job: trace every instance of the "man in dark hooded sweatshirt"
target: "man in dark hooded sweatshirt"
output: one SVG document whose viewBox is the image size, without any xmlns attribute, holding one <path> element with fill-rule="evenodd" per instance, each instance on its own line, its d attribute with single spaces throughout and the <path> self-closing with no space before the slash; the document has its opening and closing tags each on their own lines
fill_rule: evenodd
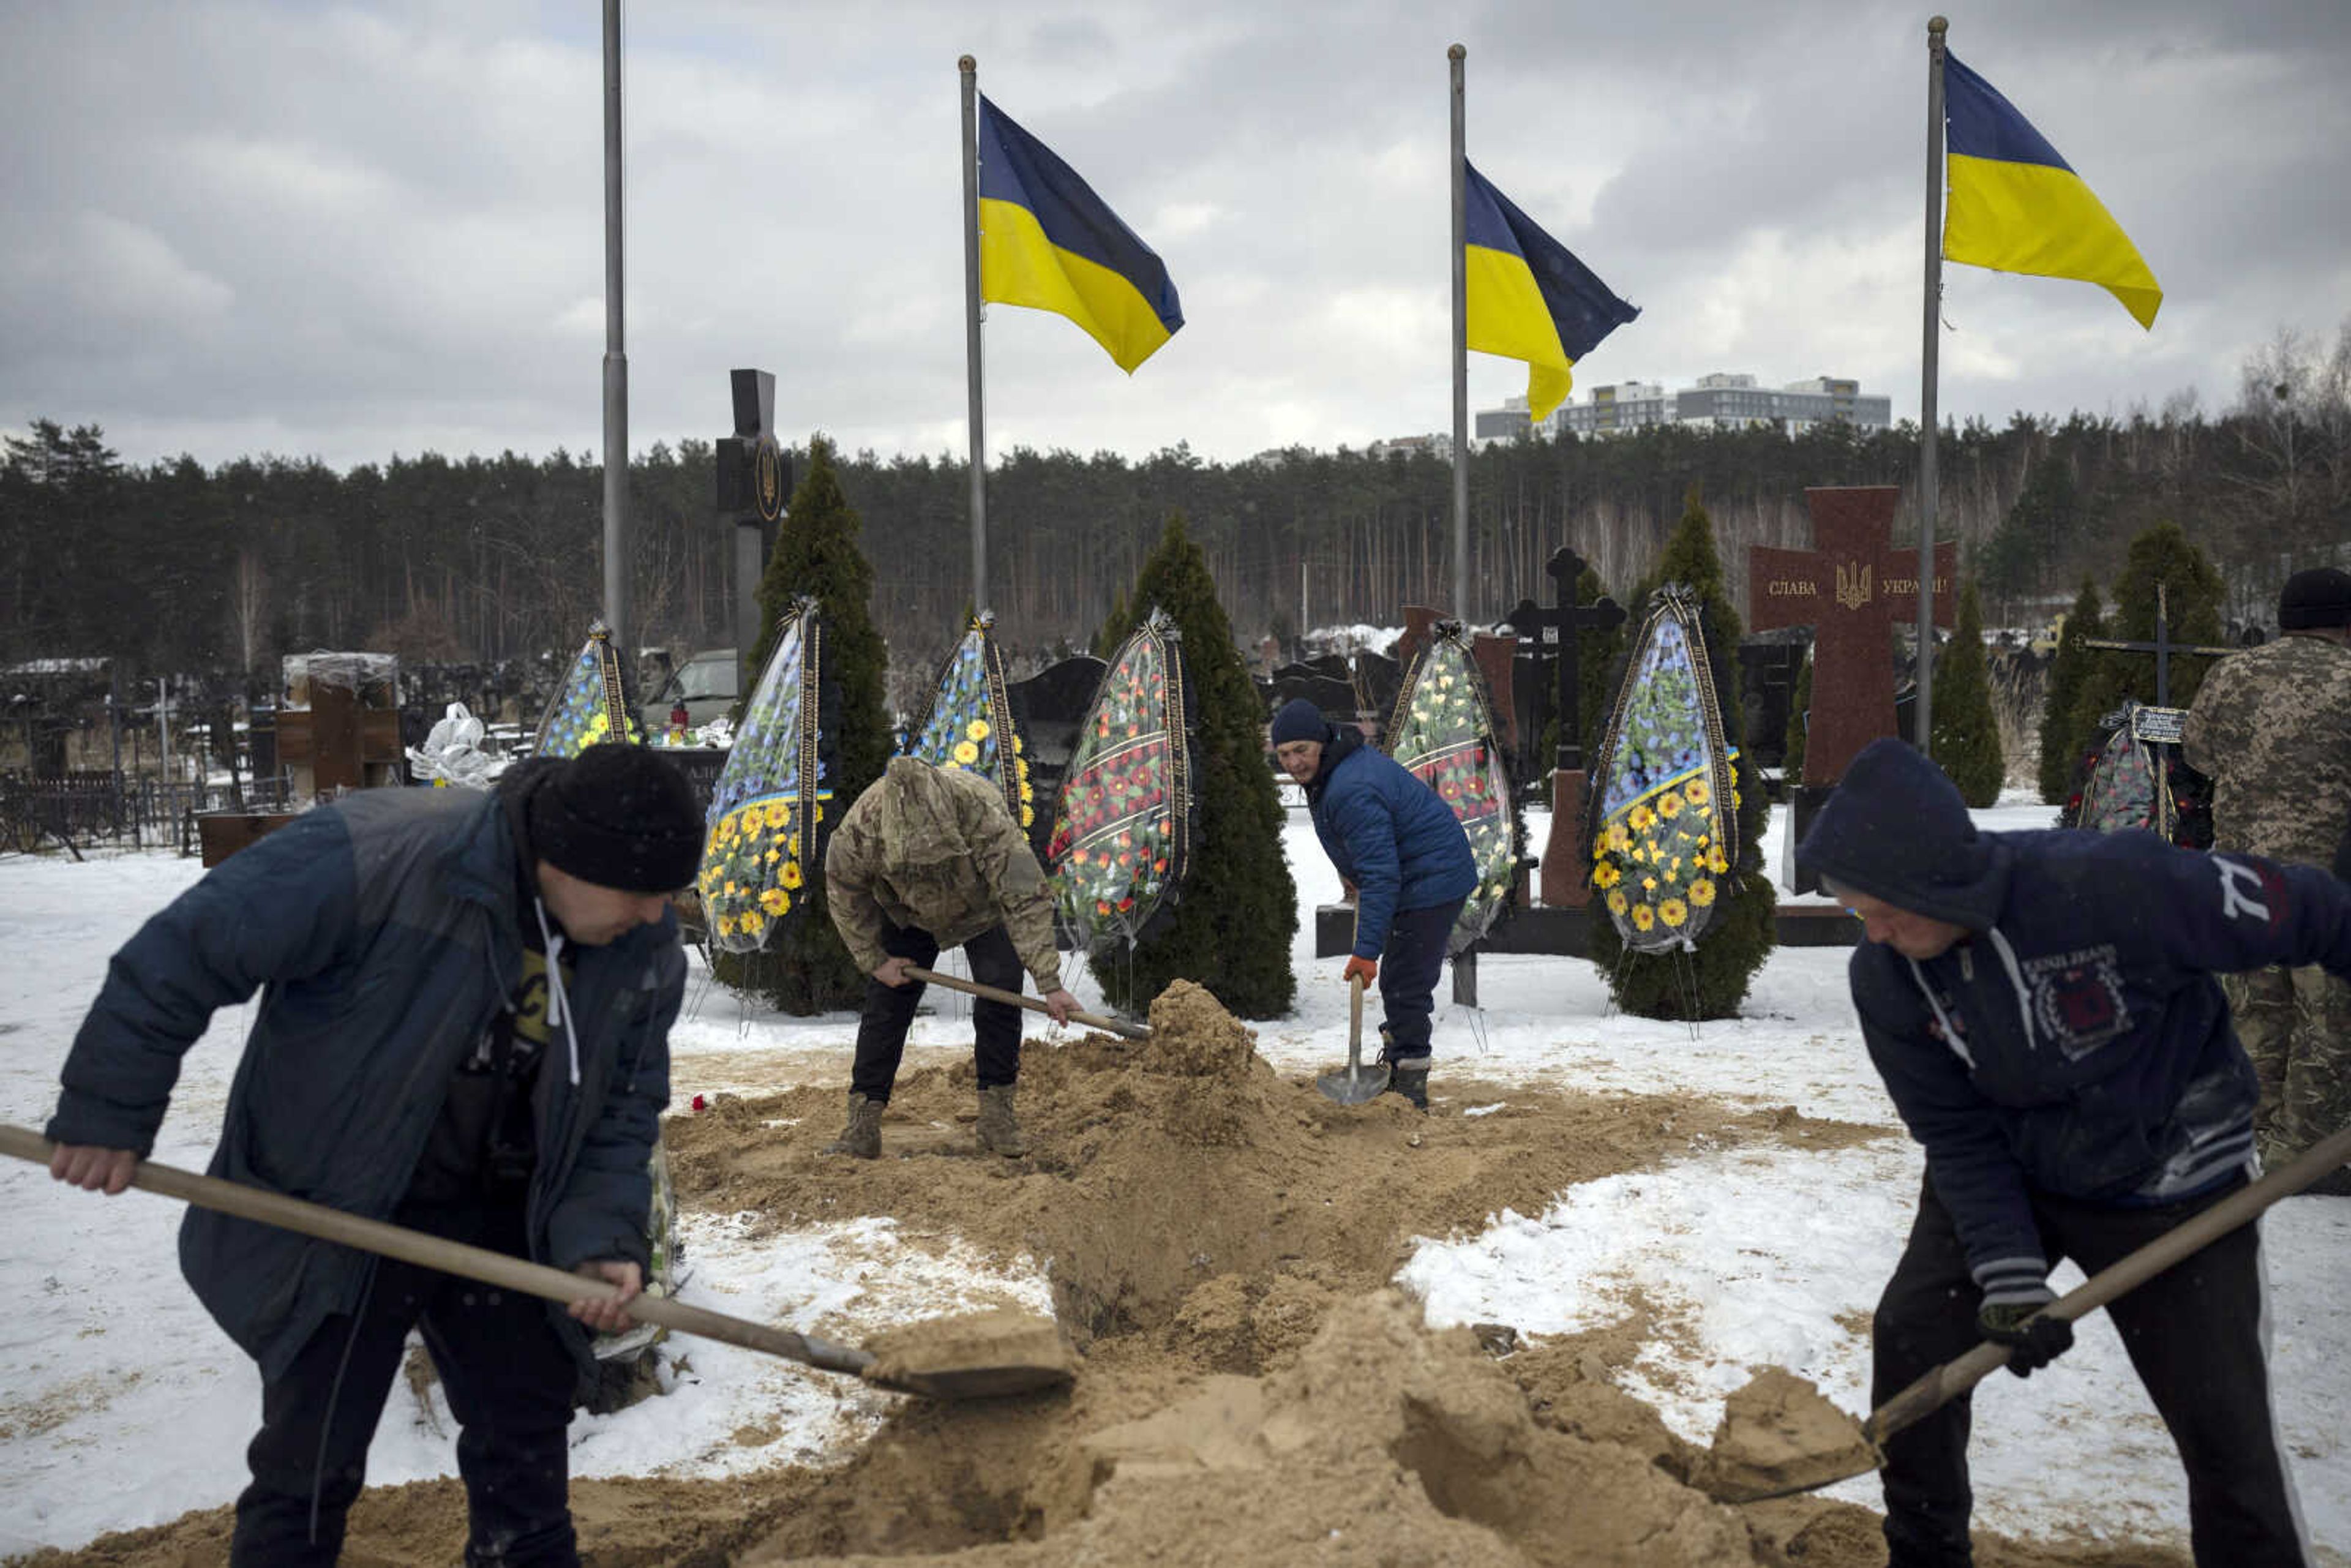
<svg viewBox="0 0 2351 1568">
<path fill-rule="evenodd" d="M 668 1090 L 667 1033 L 680 1005 L 684 966 L 668 896 L 695 876 L 704 828 L 689 786 L 673 765 L 637 746 L 601 745 L 568 760 L 527 762 L 488 796 L 468 789 L 369 789 L 316 810 L 226 861 L 144 925 L 119 953 L 68 1057 L 50 1136 L 53 1176 L 86 1188 L 120 1194 L 152 1148 L 183 1055 L 220 1009 L 263 992 L 231 1092 L 212 1175 L 580 1272 L 612 1285 L 611 1295 L 563 1308 L 275 1228 L 193 1207 L 181 1228 L 182 1270 L 215 1320 L 260 1364 L 263 1415 L 229 1549 L 232 1565 L 332 1564 L 410 1327 L 420 1326 L 461 1427 L 456 1451 L 470 1509 L 466 1564 L 577 1565 L 565 1437 L 576 1392 L 593 1365 L 589 1331 L 625 1328 L 648 1261 L 649 1160 Z"/>
<path fill-rule="evenodd" d="M 1466 833 L 1449 806 L 1423 780 L 1365 741 L 1359 728 L 1331 726 L 1311 701 L 1298 697 L 1279 709 L 1270 728 L 1278 763 L 1305 789 L 1317 834 L 1343 880 L 1356 888 L 1356 933 L 1343 977 L 1379 984 L 1384 1009 L 1382 1060 L 1390 1066 L 1390 1088 L 1426 1112 L 1435 988 L 1456 923 L 1478 877 Z"/>
<path fill-rule="evenodd" d="M 1851 988 L 1870 1053 L 1903 1120 L 1926 1152 L 1927 1175 L 1912 1234 L 1874 1317 L 1873 1406 L 1984 1338 L 2012 1346 L 2010 1369 L 2024 1376 L 2072 1345 L 2071 1324 L 2036 1314 L 2055 1298 L 2046 1275 L 2063 1257 L 2095 1273 L 2243 1186 L 2253 1173 L 2252 1121 L 2260 1086 L 2213 975 L 2284 963 L 2351 973 L 2351 890 L 2319 868 L 2177 849 L 2146 831 L 1978 833 L 1955 787 L 1931 762 L 1898 740 L 1879 739 L 1859 754 L 1803 840 L 1798 857 L 1868 928 L 1850 964 Z M 2188 1476 L 2194 1559 L 2205 1568 L 2304 1568 L 2310 1559 L 2271 1409 L 2259 1226 L 2245 1225 L 2111 1303 L 2109 1311 L 2137 1371 L 2177 1444 Z M 1970 1564 L 1969 1399 L 1963 1396 L 1887 1442 L 1884 1480 L 1891 1568 Z"/>
</svg>

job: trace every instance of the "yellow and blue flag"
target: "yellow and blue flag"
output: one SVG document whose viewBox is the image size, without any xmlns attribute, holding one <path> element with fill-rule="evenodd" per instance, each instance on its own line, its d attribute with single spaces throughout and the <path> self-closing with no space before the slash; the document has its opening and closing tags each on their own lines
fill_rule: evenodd
<svg viewBox="0 0 2351 1568">
<path fill-rule="evenodd" d="M 1565 400 L 1573 386 L 1572 367 L 1617 327 L 1636 319 L 1640 311 L 1617 297 L 1580 260 L 1543 231 L 1466 162 L 1466 345 L 1468 349 L 1525 361 L 1530 366 L 1529 403 L 1531 418 L 1541 422 Z"/>
<path fill-rule="evenodd" d="M 977 114 L 980 294 L 984 300 L 1046 310 L 1065 316 L 1083 329 L 1130 374 L 1184 325 L 1180 301 L 1164 264 L 1063 161 L 981 96 Z"/>
<path fill-rule="evenodd" d="M 2152 329 L 2163 291 L 2136 247 L 2101 202 L 2052 146 L 1997 89 L 1947 52 L 1945 57 L 1948 182 L 1942 255 L 1952 261 L 2003 271 L 2086 281 L 2107 288 L 2144 328 Z"/>
</svg>

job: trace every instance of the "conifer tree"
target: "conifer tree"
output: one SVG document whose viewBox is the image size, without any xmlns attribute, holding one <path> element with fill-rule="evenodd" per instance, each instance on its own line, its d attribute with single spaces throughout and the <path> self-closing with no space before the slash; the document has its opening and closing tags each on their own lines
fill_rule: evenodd
<svg viewBox="0 0 2351 1568">
<path fill-rule="evenodd" d="M 1236 1016 L 1261 1019 L 1288 1012 L 1296 992 L 1290 955 L 1297 920 L 1297 894 L 1281 843 L 1285 815 L 1267 758 L 1265 706 L 1238 651 L 1203 553 L 1190 539 L 1181 513 L 1171 514 L 1159 542 L 1095 641 L 1102 657 L 1113 657 L 1138 615 L 1155 606 L 1174 622 L 1181 635 L 1181 652 L 1196 699 L 1197 832 L 1178 899 L 1163 925 L 1129 954 L 1115 950 L 1094 960 L 1092 970 L 1113 1004 L 1139 1010 L 1176 977 L 1198 981 Z"/>
<path fill-rule="evenodd" d="M 1983 643 L 1981 612 L 1977 580 L 1972 576 L 1962 580 L 1955 631 L 1935 663 L 1932 676 L 1932 758 L 1952 779 L 1970 808 L 1994 805 L 2004 779 L 2005 765 L 1992 698 L 1988 661 Z"/>
<path fill-rule="evenodd" d="M 2039 788 L 2043 803 L 2064 807 L 2070 796 L 2081 758 L 2073 727 L 2073 711 L 2088 674 L 2100 658 L 2099 651 L 2081 647 L 2081 640 L 2105 636 L 2101 599 L 2095 581 L 2085 576 L 2077 598 L 2067 616 L 2048 674 L 2040 734 Z"/>
<path fill-rule="evenodd" d="M 772 650 L 780 616 L 801 595 L 816 599 L 822 627 L 824 706 L 832 754 L 831 800 L 823 809 L 831 825 L 885 768 L 894 743 L 885 700 L 886 643 L 871 621 L 872 568 L 857 544 L 862 522 L 841 489 L 829 443 L 817 435 L 758 591 L 763 629 L 740 689 L 750 694 Z M 831 922 L 821 865 L 811 865 L 798 917 L 787 922 L 769 946 L 751 955 L 719 955 L 714 973 L 725 984 L 759 995 L 781 1011 L 800 1015 L 855 1005 L 862 997 L 866 977 L 860 973 Z"/>
<path fill-rule="evenodd" d="M 1682 519 L 1651 575 L 1642 582 L 1632 607 L 1636 617 L 1644 613 L 1651 594 L 1667 582 L 1682 583 L 1702 605 L 1707 658 L 1720 701 L 1726 743 L 1738 751 L 1734 772 L 1739 841 L 1735 893 L 1721 899 L 1718 918 L 1691 954 L 1626 954 L 1614 923 L 1594 901 L 1588 956 L 1609 983 L 1616 1002 L 1628 1013 L 1664 1019 L 1690 1016 L 1685 964 L 1694 969 L 1698 1018 L 1734 1018 L 1754 976 L 1775 946 L 1776 892 L 1763 864 L 1760 841 L 1768 818 L 1768 800 L 1761 776 L 1745 745 L 1743 715 L 1736 677 L 1736 653 L 1744 626 L 1729 596 L 1709 517 L 1694 486 Z"/>
<path fill-rule="evenodd" d="M 1793 800 L 1792 791 L 1802 784 L 1808 731 L 1807 717 L 1812 700 L 1813 663 L 1812 648 L 1808 647 L 1792 690 L 1789 714 L 1786 722 L 1782 771 L 1783 786 Z"/>
</svg>

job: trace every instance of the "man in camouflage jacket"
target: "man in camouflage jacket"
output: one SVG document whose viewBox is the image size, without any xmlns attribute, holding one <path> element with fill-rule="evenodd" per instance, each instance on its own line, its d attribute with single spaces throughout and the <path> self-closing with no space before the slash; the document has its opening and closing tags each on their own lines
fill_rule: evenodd
<svg viewBox="0 0 2351 1568">
<path fill-rule="evenodd" d="M 2279 602 L 2282 634 L 2276 641 L 2222 661 L 2206 676 L 2186 723 L 2183 747 L 2188 762 L 2214 779 L 2215 847 L 2326 868 L 2351 837 L 2351 574 L 2323 568 L 2296 574 L 2286 584 Z M 2268 968 L 2226 977 L 2223 982 L 2241 1038 L 2259 1071 L 2262 1092 L 2255 1126 L 2261 1153 L 2273 1165 L 2291 1158 L 2351 1120 L 2351 986 L 2315 968 Z M 2338 1172 L 2316 1189 L 2351 1192 L 2346 1173 Z"/>
<path fill-rule="evenodd" d="M 977 982 L 1017 993 L 1026 969 L 1057 1023 L 1078 1004 L 1060 984 L 1052 903 L 1035 854 L 996 789 L 976 775 L 901 757 L 852 805 L 829 841 L 825 867 L 831 915 L 855 963 L 870 976 L 857 1040 L 846 1130 L 826 1152 L 874 1159 L 880 1153 L 879 1125 L 924 985 L 904 973 L 908 967 L 931 967 L 943 947 L 962 946 Z M 973 1009 L 981 1145 L 1011 1157 L 1027 1152 L 1013 1112 L 1021 1032 L 1020 1010 L 1008 1003 L 977 1000 Z"/>
</svg>

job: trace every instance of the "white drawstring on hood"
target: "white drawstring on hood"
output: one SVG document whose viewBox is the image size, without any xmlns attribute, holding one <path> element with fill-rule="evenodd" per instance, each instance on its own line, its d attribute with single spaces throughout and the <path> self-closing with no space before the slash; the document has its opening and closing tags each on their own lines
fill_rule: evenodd
<svg viewBox="0 0 2351 1568">
<path fill-rule="evenodd" d="M 569 1083 L 576 1088 L 580 1082 L 577 1038 L 566 994 L 559 959 L 565 937 L 550 926 L 542 900 L 534 897 L 534 907 L 544 944 L 548 982 L 547 1022 L 549 1029 L 561 1028 L 569 1047 Z"/>
</svg>

